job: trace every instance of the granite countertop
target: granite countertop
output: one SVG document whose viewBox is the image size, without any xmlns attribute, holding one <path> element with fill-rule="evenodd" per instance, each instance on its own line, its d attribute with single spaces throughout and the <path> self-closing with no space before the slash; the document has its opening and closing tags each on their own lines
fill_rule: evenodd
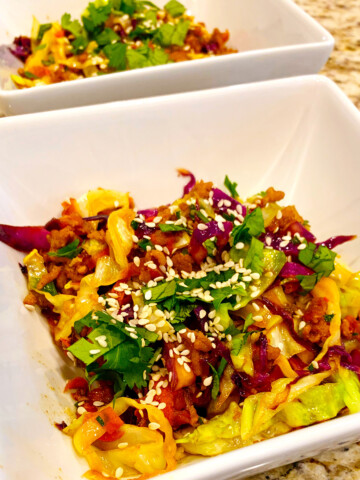
<svg viewBox="0 0 360 480">
<path fill-rule="evenodd" d="M 360 109 L 360 0 L 295 0 L 297 4 L 303 8 L 308 13 L 326 28 L 333 36 L 335 40 L 335 48 L 328 62 L 321 72 L 336 82 L 355 104 Z"/>
<path fill-rule="evenodd" d="M 295 0 L 297 4 L 323 25 L 335 37 L 335 49 L 321 73 L 335 81 L 354 103 L 360 109 L 360 0 Z M 251 477 L 252 480 L 360 480 L 360 442 L 355 444 L 328 452 L 315 457 L 288 465 Z"/>
</svg>

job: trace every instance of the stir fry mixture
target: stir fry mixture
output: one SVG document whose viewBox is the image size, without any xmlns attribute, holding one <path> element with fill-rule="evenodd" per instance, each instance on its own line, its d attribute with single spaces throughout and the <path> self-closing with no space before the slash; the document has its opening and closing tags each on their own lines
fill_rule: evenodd
<svg viewBox="0 0 360 480">
<path fill-rule="evenodd" d="M 341 415 L 360 411 L 360 320 L 360 274 L 351 272 L 339 262 L 332 248 L 355 237 L 342 235 L 319 242 L 294 206 L 282 206 L 283 192 L 270 188 L 244 201 L 240 200 L 236 183 L 225 177 L 227 193 L 210 182 L 196 181 L 190 172 L 180 169 L 179 174 L 189 177 L 183 196 L 169 205 L 137 211 L 129 194 L 99 189 L 63 203 L 62 216 L 51 219 L 44 227 L 22 227 L 0 226 L 0 240 L 17 249 L 29 252 L 20 265 L 30 290 L 23 303 L 31 311 L 38 307 L 48 320 L 55 342 L 76 365 L 83 368 L 84 376 L 70 379 L 65 388 L 75 400 L 76 418 L 69 424 L 57 425 L 72 438 L 76 451 L 87 459 L 90 469 L 86 478 L 97 479 L 137 475 L 144 478 L 175 468 L 177 461 L 190 454 L 212 456 Z"/>
<path fill-rule="evenodd" d="M 222 33 L 216 28 L 210 34 L 203 23 L 195 22 L 194 18 L 186 13 L 186 8 L 176 0 L 171 0 L 161 9 L 148 0 L 97 0 L 89 5 L 81 16 L 81 21 L 73 20 L 68 12 L 63 15 L 60 22 L 41 24 L 34 18 L 31 38 L 24 36 L 15 38 L 14 45 L 10 48 L 13 54 L 24 62 L 24 67 L 18 70 L 18 74 L 11 77 L 18 89 L 101 75 L 109 73 L 208 57 L 237 52 L 225 46 L 230 36 L 228 30 Z"/>
</svg>

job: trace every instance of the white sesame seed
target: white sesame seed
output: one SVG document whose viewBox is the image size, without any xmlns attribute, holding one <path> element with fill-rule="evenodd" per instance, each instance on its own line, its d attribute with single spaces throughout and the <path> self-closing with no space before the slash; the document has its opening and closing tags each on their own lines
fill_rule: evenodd
<svg viewBox="0 0 360 480">
<path fill-rule="evenodd" d="M 145 328 L 150 331 L 156 331 L 156 325 L 152 324 L 147 324 L 146 326 L 145 324 Z"/>
<path fill-rule="evenodd" d="M 148 428 L 151 430 L 156 430 L 160 428 L 160 424 L 159 424 L 155 422 L 151 422 L 150 424 L 149 422 Z"/>
<path fill-rule="evenodd" d="M 133 261 L 136 266 L 139 267 L 140 265 L 140 258 L 136 256 L 137 257 L 134 257 Z"/>
<path fill-rule="evenodd" d="M 279 209 L 276 215 L 276 219 L 281 219 L 282 217 L 282 211 L 280 210 Z"/>
<path fill-rule="evenodd" d="M 138 339 L 138 336 L 134 333 L 130 333 L 130 337 L 134 339 Z"/>
<path fill-rule="evenodd" d="M 184 363 L 183 366 L 186 371 L 190 373 L 191 371 L 191 370 L 187 363 Z"/>
<path fill-rule="evenodd" d="M 243 242 L 239 242 L 237 243 L 236 243 L 235 247 L 238 251 L 239 250 L 243 249 L 245 245 L 244 244 Z"/>
<path fill-rule="evenodd" d="M 289 241 L 287 240 L 283 240 L 285 241 L 280 242 L 279 247 L 284 248 L 289 244 Z"/>
<path fill-rule="evenodd" d="M 214 377 L 210 376 L 206 378 L 203 381 L 203 385 L 206 386 L 210 386 L 212 382 L 213 378 Z"/>
<path fill-rule="evenodd" d="M 122 467 L 118 467 L 115 472 L 115 477 L 117 478 L 121 478 L 124 472 L 123 468 Z"/>
<path fill-rule="evenodd" d="M 116 446 L 120 449 L 126 448 L 128 446 L 128 442 L 122 442 L 120 443 Z"/>
<path fill-rule="evenodd" d="M 132 239 L 134 243 L 138 243 L 139 239 L 135 234 L 134 236 L 133 234 Z"/>
<path fill-rule="evenodd" d="M 257 303 L 253 302 L 252 305 L 255 311 L 260 311 L 260 307 Z"/>
<path fill-rule="evenodd" d="M 94 401 L 93 404 L 95 407 L 99 407 L 104 405 L 104 402 L 98 401 Z"/>
<path fill-rule="evenodd" d="M 302 244 L 301 243 L 298 247 L 298 250 L 302 250 L 306 248 L 307 247 L 305 243 Z"/>
<path fill-rule="evenodd" d="M 198 224 L 197 228 L 202 231 L 206 230 L 208 229 L 207 225 L 206 225 L 202 223 L 201 223 L 199 224 Z"/>
<path fill-rule="evenodd" d="M 261 315 L 257 315 L 253 317 L 253 320 L 256 321 L 261 321 L 263 320 L 263 316 Z"/>
<path fill-rule="evenodd" d="M 301 321 L 299 324 L 299 330 L 301 330 L 306 326 L 306 322 L 305 321 Z"/>
<path fill-rule="evenodd" d="M 77 408 L 77 413 L 81 415 L 87 412 L 87 410 L 83 407 L 81 406 Z"/>
<path fill-rule="evenodd" d="M 24 304 L 24 307 L 29 311 L 33 311 L 35 310 L 35 306 L 33 305 L 28 304 Z"/>
<path fill-rule="evenodd" d="M 94 349 L 89 351 L 90 355 L 95 355 L 101 352 L 101 350 L 99 349 Z"/>
<path fill-rule="evenodd" d="M 147 290 L 149 291 L 146 291 L 144 296 L 145 298 L 145 300 L 150 300 L 152 296 L 152 294 L 151 290 Z"/>
<path fill-rule="evenodd" d="M 162 410 L 166 408 L 166 403 L 163 402 L 159 404 L 158 407 L 159 410 Z"/>
<path fill-rule="evenodd" d="M 198 398 L 202 396 L 203 392 L 199 392 L 196 396 L 196 398 Z"/>
<path fill-rule="evenodd" d="M 312 363 L 312 364 L 317 370 L 319 367 L 319 366 L 318 362 L 314 360 Z"/>
<path fill-rule="evenodd" d="M 69 359 L 73 361 L 74 362 L 75 362 L 75 358 L 72 353 L 68 351 L 69 352 L 66 352 L 67 355 Z"/>
</svg>

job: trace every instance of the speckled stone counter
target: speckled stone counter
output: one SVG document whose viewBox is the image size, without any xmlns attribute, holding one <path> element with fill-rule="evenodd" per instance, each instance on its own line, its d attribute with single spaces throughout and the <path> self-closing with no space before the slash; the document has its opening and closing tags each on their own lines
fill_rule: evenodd
<svg viewBox="0 0 360 480">
<path fill-rule="evenodd" d="M 295 0 L 297 4 L 318 21 L 334 36 L 335 42 L 335 48 L 327 64 L 321 72 L 336 82 L 355 104 L 360 109 L 360 0 Z"/>
<path fill-rule="evenodd" d="M 323 25 L 335 37 L 335 48 L 328 62 L 321 72 L 336 82 L 355 104 L 360 109 L 360 0 L 294 0 L 300 6 Z M 360 443 L 338 449 L 312 458 L 279 468 L 251 477 L 252 480 L 360 480 Z"/>
</svg>

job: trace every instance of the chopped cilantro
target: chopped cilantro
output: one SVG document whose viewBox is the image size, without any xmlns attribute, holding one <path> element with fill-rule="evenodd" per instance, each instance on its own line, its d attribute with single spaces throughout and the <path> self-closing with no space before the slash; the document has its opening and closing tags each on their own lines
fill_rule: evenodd
<svg viewBox="0 0 360 480">
<path fill-rule="evenodd" d="M 325 314 L 324 316 L 324 320 L 328 323 L 330 323 L 333 318 L 336 315 L 334 314 Z"/>
<path fill-rule="evenodd" d="M 85 50 L 89 43 L 87 38 L 83 36 L 79 36 L 71 43 L 72 47 L 72 52 L 76 55 L 80 54 Z"/>
<path fill-rule="evenodd" d="M 96 41 L 98 45 L 103 46 L 117 42 L 121 39 L 120 38 L 112 29 L 107 27 L 100 34 L 96 36 Z"/>
<path fill-rule="evenodd" d="M 90 32 L 94 32 L 96 29 L 96 27 L 99 27 L 105 23 L 111 13 L 112 7 L 112 3 L 110 2 L 106 4 L 102 5 L 97 5 L 97 2 L 93 2 L 88 5 L 85 15 L 86 16 L 82 16 L 85 28 Z"/>
<path fill-rule="evenodd" d="M 99 415 L 98 417 L 97 415 L 96 420 L 101 426 L 104 426 L 105 424 L 103 420 Z"/>
<path fill-rule="evenodd" d="M 39 79 L 39 77 L 32 73 L 28 71 L 24 71 L 24 76 L 29 79 L 33 80 L 34 79 Z"/>
<path fill-rule="evenodd" d="M 203 242 L 203 246 L 206 248 L 208 256 L 214 256 L 216 253 L 216 237 L 215 240 L 208 239 Z"/>
<path fill-rule="evenodd" d="M 190 21 L 179 21 L 176 25 L 172 25 L 168 23 L 162 24 L 157 31 L 154 37 L 154 41 L 158 42 L 162 47 L 168 47 L 172 45 L 183 46 L 190 25 Z"/>
<path fill-rule="evenodd" d="M 336 253 L 331 251 L 325 246 L 318 246 L 310 242 L 307 247 L 299 252 L 299 260 L 306 266 L 312 269 L 315 273 L 307 276 L 301 275 L 297 275 L 297 279 L 299 280 L 302 287 L 306 292 L 311 291 L 319 280 L 330 275 L 335 268 L 334 263 Z"/>
<path fill-rule="evenodd" d="M 138 245 L 141 249 L 146 250 L 149 245 L 152 249 L 154 246 L 154 245 L 150 240 L 146 239 L 141 239 L 140 241 L 139 239 Z"/>
<path fill-rule="evenodd" d="M 105 46 L 103 50 L 105 54 L 109 59 L 109 67 L 113 68 L 117 70 L 126 70 L 126 52 L 127 48 L 125 44 L 121 43 L 116 43 L 114 44 L 109 44 Z"/>
<path fill-rule="evenodd" d="M 83 247 L 79 247 L 79 243 L 80 243 L 79 239 L 75 239 L 74 241 L 64 247 L 63 247 L 59 249 L 55 252 L 48 252 L 49 257 L 50 256 L 59 257 L 63 257 L 72 259 L 76 257 L 81 251 Z"/>
<path fill-rule="evenodd" d="M 250 247 L 247 253 L 245 258 L 244 263 L 245 268 L 248 268 L 252 270 L 252 272 L 256 272 L 261 275 L 263 271 L 264 265 L 263 258 L 264 260 L 264 244 L 260 241 L 254 237 L 252 237 Z"/>
<path fill-rule="evenodd" d="M 53 281 L 47 284 L 43 287 L 42 291 L 49 293 L 53 296 L 54 296 L 58 294 L 57 290 Z"/>
<path fill-rule="evenodd" d="M 186 227 L 182 225 L 168 224 L 158 224 L 159 227 L 162 232 L 172 232 L 185 231 L 189 232 L 189 229 Z"/>
<path fill-rule="evenodd" d="M 177 17 L 182 15 L 185 13 L 186 9 L 183 5 L 176 0 L 170 0 L 169 2 L 165 4 L 164 9 L 173 17 Z"/>
<path fill-rule="evenodd" d="M 231 355 L 235 356 L 239 355 L 240 352 L 244 346 L 247 342 L 250 332 L 246 332 L 232 339 L 232 344 Z"/>
<path fill-rule="evenodd" d="M 194 212 L 199 219 L 204 223 L 206 223 L 210 222 L 210 219 L 203 214 L 198 210 L 194 210 L 196 211 Z"/>
<path fill-rule="evenodd" d="M 227 175 L 225 177 L 224 184 L 225 186 L 229 191 L 232 197 L 235 199 L 239 197 L 238 193 L 236 189 L 236 187 L 239 185 L 235 182 L 231 182 L 231 181 Z"/>
<path fill-rule="evenodd" d="M 315 366 L 314 368 L 313 364 L 311 364 L 308 366 L 308 370 L 311 372 L 313 372 L 315 370 Z"/>
<path fill-rule="evenodd" d="M 120 322 L 112 323 L 112 318 L 109 314 L 102 312 L 92 312 L 74 324 L 75 331 L 80 331 L 85 325 L 93 329 L 86 338 L 82 338 L 71 345 L 68 349 L 72 354 L 86 365 L 87 375 L 94 371 L 96 379 L 118 376 L 118 391 L 123 391 L 126 384 L 130 389 L 136 385 L 139 389 L 147 384 L 143 372 L 149 372 L 159 352 L 155 355 L 154 348 L 147 345 L 156 341 L 158 337 L 157 333 L 150 332 L 143 328 L 134 327 L 137 338 L 130 337 L 130 333 L 125 329 L 126 325 Z M 106 347 L 100 346 L 96 340 L 100 336 L 106 336 Z M 96 361 L 103 356 L 101 364 Z M 142 345 L 145 340 L 145 346 Z"/>
<path fill-rule="evenodd" d="M 64 13 L 61 19 L 61 25 L 63 29 L 69 31 L 74 37 L 78 37 L 83 36 L 84 32 L 82 26 L 78 20 L 71 20 L 71 15 L 68 13 Z"/>
<path fill-rule="evenodd" d="M 256 237 L 265 232 L 263 215 L 260 208 L 256 208 L 250 213 L 246 215 L 242 224 L 234 227 L 231 233 L 233 240 L 233 244 L 235 245 L 239 242 L 250 243 L 252 237 Z"/>
<path fill-rule="evenodd" d="M 244 324 L 243 328 L 243 332 L 246 332 L 249 326 L 250 326 L 256 321 L 253 318 L 253 317 L 252 313 L 249 313 L 246 318 Z"/>
<path fill-rule="evenodd" d="M 139 227 L 139 223 L 134 220 L 131 222 L 131 226 L 135 232 Z"/>
<path fill-rule="evenodd" d="M 42 64 L 45 66 L 49 66 L 54 64 L 55 62 L 55 60 L 53 56 L 51 55 L 49 55 L 47 60 L 42 60 Z"/>
<path fill-rule="evenodd" d="M 223 357 L 220 362 L 219 366 L 217 370 L 209 363 L 209 366 L 212 371 L 213 375 L 212 388 L 211 392 L 211 396 L 213 400 L 217 400 L 216 399 L 219 393 L 220 381 L 220 379 L 224 371 L 227 364 L 227 362 Z"/>
<path fill-rule="evenodd" d="M 52 23 L 47 23 L 45 24 L 41 24 L 39 27 L 38 34 L 36 38 L 37 41 L 40 43 L 43 37 L 44 33 L 50 29 L 51 29 L 52 25 Z"/>
</svg>

